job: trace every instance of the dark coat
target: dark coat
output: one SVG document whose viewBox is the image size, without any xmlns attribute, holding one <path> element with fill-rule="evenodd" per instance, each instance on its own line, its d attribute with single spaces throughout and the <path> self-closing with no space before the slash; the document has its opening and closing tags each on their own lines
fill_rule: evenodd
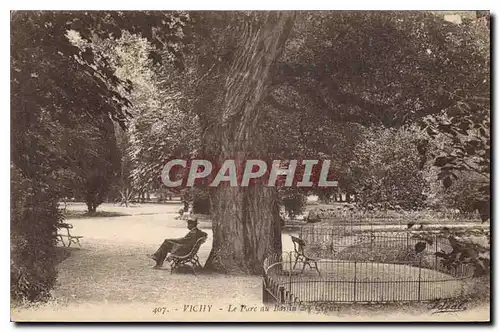
<svg viewBox="0 0 500 332">
<path fill-rule="evenodd" d="M 199 239 L 208 235 L 204 232 L 195 227 L 191 230 L 182 238 L 170 240 L 175 243 L 174 247 L 172 249 L 171 254 L 182 256 L 187 255 L 191 250 L 194 245 L 197 241 Z"/>
</svg>

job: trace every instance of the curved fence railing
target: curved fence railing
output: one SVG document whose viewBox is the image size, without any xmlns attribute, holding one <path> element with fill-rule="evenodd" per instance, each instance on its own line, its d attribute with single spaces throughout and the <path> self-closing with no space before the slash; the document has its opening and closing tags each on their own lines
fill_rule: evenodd
<svg viewBox="0 0 500 332">
<path fill-rule="evenodd" d="M 411 229 L 396 225 L 357 225 L 349 224 L 327 225 L 314 224 L 301 227 L 298 236 L 305 248 L 296 248 L 296 252 L 286 252 L 267 257 L 264 264 L 263 295 L 265 302 L 288 303 L 310 303 L 327 302 L 331 303 L 374 302 L 419 302 L 450 298 L 466 295 L 470 290 L 471 280 L 474 276 L 475 266 L 469 263 L 449 262 L 436 253 L 442 252 L 449 253 L 455 251 L 449 239 L 441 233 L 442 226 L 438 228 L 426 227 Z M 489 238 L 489 227 L 475 227 L 473 232 L 470 228 L 463 230 L 469 238 L 476 231 L 479 238 Z"/>
<path fill-rule="evenodd" d="M 287 252 L 267 257 L 264 264 L 263 289 L 263 299 L 265 303 L 279 303 L 283 304 L 328 302 L 335 303 L 354 303 L 419 302 L 450 298 L 466 295 L 470 289 L 469 279 L 473 277 L 474 270 L 472 266 L 463 264 L 449 269 L 445 272 L 425 267 L 420 260 L 385 263 L 369 261 L 356 261 L 324 259 L 315 260 L 317 269 L 313 263 L 305 267 L 303 261 L 297 258 L 297 252 Z"/>
</svg>

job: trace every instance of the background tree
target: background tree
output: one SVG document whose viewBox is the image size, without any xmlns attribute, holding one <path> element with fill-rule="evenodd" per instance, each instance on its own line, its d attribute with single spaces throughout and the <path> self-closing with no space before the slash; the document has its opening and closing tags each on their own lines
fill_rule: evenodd
<svg viewBox="0 0 500 332">
<path fill-rule="evenodd" d="M 102 125 L 95 127 L 80 128 L 76 131 L 64 137 L 66 161 L 68 169 L 73 173 L 69 183 L 69 187 L 74 189 L 74 197 L 81 197 L 87 205 L 88 212 L 95 213 L 98 206 L 106 200 L 113 184 L 119 179 L 120 165 L 121 161 L 119 152 L 116 142 L 114 128 L 113 124 L 109 118 L 104 116 Z"/>
<path fill-rule="evenodd" d="M 416 131 L 403 127 L 398 130 L 392 129 L 372 128 L 366 130 L 363 141 L 354 150 L 355 157 L 352 163 L 356 190 L 359 194 L 359 204 L 363 206 L 374 205 L 387 209 L 393 208 L 413 209 L 422 208 L 426 201 L 425 193 L 427 185 L 423 173 L 420 168 L 420 161 L 415 140 Z"/>
<path fill-rule="evenodd" d="M 473 73 L 481 67 L 483 71 L 486 58 L 475 50 L 480 47 L 473 36 L 477 35 L 468 24 L 458 25 L 448 22 L 429 12 L 407 12 L 360 11 L 356 12 L 313 12 L 302 15 L 288 42 L 274 85 L 278 90 L 287 87 L 290 94 L 298 96 L 289 104 L 274 93 L 268 97 L 275 107 L 285 106 L 303 109 L 311 106 L 319 113 L 324 112 L 339 122 L 352 122 L 366 125 L 377 124 L 396 126 L 419 119 L 428 114 L 434 114 L 455 104 L 453 97 L 447 92 L 467 88 L 472 89 L 487 88 L 487 84 Z"/>
</svg>

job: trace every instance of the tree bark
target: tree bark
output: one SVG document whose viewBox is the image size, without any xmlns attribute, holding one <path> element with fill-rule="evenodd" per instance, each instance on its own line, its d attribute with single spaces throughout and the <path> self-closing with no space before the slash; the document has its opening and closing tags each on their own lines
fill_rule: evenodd
<svg viewBox="0 0 500 332">
<path fill-rule="evenodd" d="M 246 160 L 265 156 L 265 144 L 259 145 L 263 140 L 257 133 L 257 126 L 262 110 L 259 105 L 268 90 L 275 64 L 281 53 L 288 35 L 292 27 L 294 16 L 293 12 L 256 12 L 244 14 L 244 24 L 234 28 L 234 36 L 241 36 L 237 40 L 219 104 L 221 109 L 216 113 L 217 118 L 204 122 L 211 124 L 203 129 L 211 131 L 204 139 L 205 152 L 212 156 L 220 163 L 228 159 L 235 159 L 238 165 L 243 165 Z M 268 187 L 261 183 L 252 184 L 247 187 L 232 187 L 223 182 L 219 186 L 212 188 L 210 193 L 213 227 L 213 246 L 205 267 L 223 273 L 240 274 L 261 274 L 264 257 L 275 252 L 281 252 L 281 228 L 279 217 L 278 199 L 276 188 Z"/>
<path fill-rule="evenodd" d="M 270 188 L 259 185 L 250 186 L 246 188 L 232 187 L 225 185 L 216 188 L 211 196 L 213 209 L 212 215 L 214 240 L 212 250 L 206 264 L 207 268 L 224 273 L 236 274 L 240 273 L 249 274 L 260 274 L 262 270 L 262 265 L 266 256 L 276 252 L 281 252 L 281 229 L 277 199 L 277 194 L 274 188 Z"/>
<path fill-rule="evenodd" d="M 87 203 L 88 212 L 90 213 L 94 213 L 96 212 L 97 204 L 96 204 L 93 202 L 87 202 L 86 205 Z"/>
</svg>

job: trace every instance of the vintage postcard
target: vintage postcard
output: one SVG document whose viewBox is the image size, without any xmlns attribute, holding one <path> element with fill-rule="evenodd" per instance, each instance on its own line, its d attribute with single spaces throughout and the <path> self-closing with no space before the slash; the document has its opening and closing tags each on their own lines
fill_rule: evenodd
<svg viewBox="0 0 500 332">
<path fill-rule="evenodd" d="M 11 221 L 10 234 L 11 322 L 288 322 L 385 322 L 490 321 L 490 155 L 490 11 L 160 11 L 10 11 L 11 146 Z"/>
</svg>

